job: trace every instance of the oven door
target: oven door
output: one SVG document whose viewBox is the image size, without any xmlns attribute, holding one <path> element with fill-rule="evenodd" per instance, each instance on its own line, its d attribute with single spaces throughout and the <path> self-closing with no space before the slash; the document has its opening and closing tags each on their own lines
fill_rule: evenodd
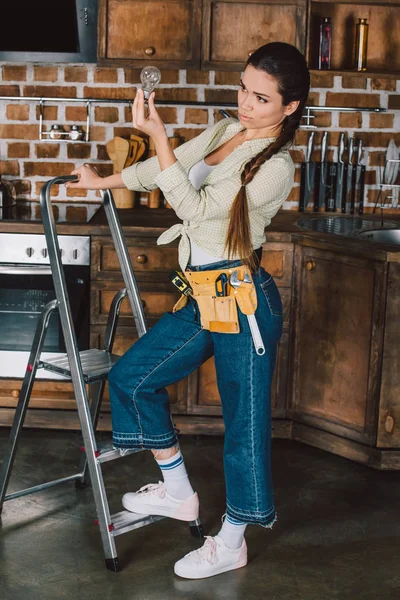
<svg viewBox="0 0 400 600">
<path fill-rule="evenodd" d="M 31 348 L 38 320 L 46 304 L 55 298 L 55 293 L 50 268 L 43 265 L 7 265 L 1 264 L 0 272 L 0 377 L 23 377 Z M 89 292 L 90 266 L 71 266 L 65 265 L 64 270 L 74 326 L 79 349 L 84 350 L 88 348 L 89 340 L 89 332 L 90 296 Z M 43 352 L 43 357 L 65 353 L 65 345 L 58 310 L 51 315 L 45 337 Z M 50 373 L 44 374 L 39 369 L 38 376 L 49 378 Z"/>
</svg>

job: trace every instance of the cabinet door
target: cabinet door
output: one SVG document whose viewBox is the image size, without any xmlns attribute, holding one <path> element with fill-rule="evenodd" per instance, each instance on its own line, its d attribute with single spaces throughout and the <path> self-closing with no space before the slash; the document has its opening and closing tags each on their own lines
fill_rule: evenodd
<svg viewBox="0 0 400 600">
<path fill-rule="evenodd" d="M 305 51 L 306 0 L 203 0 L 202 62 L 204 67 L 226 70 L 241 70 L 245 65 L 248 55 L 257 48 L 269 42 L 277 41 L 288 42 L 298 47 L 301 51 Z"/>
<path fill-rule="evenodd" d="M 308 247 L 296 246 L 295 253 L 293 315 L 292 393 L 289 414 L 293 419 L 332 433 L 371 445 L 376 442 L 382 338 L 384 327 L 386 272 L 385 263 Z"/>
<path fill-rule="evenodd" d="M 150 62 L 156 66 L 166 66 L 174 68 L 185 67 L 198 67 L 200 54 L 201 0 L 99 0 L 99 64 L 111 65 L 142 66 Z"/>
</svg>

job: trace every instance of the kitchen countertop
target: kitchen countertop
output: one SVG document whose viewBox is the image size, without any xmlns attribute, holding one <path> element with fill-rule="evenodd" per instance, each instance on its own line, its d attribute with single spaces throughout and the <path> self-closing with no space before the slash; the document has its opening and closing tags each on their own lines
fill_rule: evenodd
<svg viewBox="0 0 400 600">
<path fill-rule="evenodd" d="M 400 246 L 391 245 L 356 239 L 347 236 L 300 229 L 296 224 L 301 220 L 308 219 L 337 217 L 342 219 L 355 218 L 360 218 L 377 223 L 377 228 L 381 219 L 380 214 L 365 214 L 360 217 L 330 213 L 300 213 L 293 211 L 279 211 L 266 231 L 267 242 L 300 242 L 305 245 L 319 243 L 334 251 L 349 251 L 383 261 L 400 262 Z M 119 210 L 120 221 L 126 236 L 145 237 L 155 238 L 163 231 L 174 224 L 180 222 L 173 211 L 168 209 L 149 209 L 145 206 L 140 208 Z M 64 234 L 102 236 L 109 235 L 109 230 L 103 209 L 101 207 L 88 223 L 61 222 L 57 224 L 57 233 Z M 15 233 L 43 233 L 42 222 L 23 219 L 0 220 L 0 232 Z M 398 222 L 400 228 L 400 215 L 384 215 L 384 220 Z"/>
</svg>

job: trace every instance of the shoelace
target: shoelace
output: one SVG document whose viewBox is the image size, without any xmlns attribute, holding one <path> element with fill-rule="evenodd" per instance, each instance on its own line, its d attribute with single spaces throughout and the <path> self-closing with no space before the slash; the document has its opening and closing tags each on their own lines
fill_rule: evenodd
<svg viewBox="0 0 400 600">
<path fill-rule="evenodd" d="M 217 561 L 217 557 L 216 552 L 217 548 L 217 544 L 212 536 L 205 536 L 206 540 L 203 546 L 199 549 L 193 552 L 193 556 L 194 560 L 198 563 L 203 562 L 201 561 L 207 560 L 211 564 L 215 564 Z"/>
<path fill-rule="evenodd" d="M 164 498 L 166 493 L 163 482 L 159 481 L 158 484 L 147 484 L 139 489 L 137 493 L 155 494 L 159 496 L 160 498 Z"/>
</svg>

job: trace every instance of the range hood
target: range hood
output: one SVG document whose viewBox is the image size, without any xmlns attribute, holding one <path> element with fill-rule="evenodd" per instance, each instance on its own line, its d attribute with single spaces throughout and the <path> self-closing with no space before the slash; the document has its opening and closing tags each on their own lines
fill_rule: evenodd
<svg viewBox="0 0 400 600">
<path fill-rule="evenodd" d="M 1 11 L 2 30 L 0 37 L 0 61 L 17 62 L 96 62 L 97 30 L 97 0 L 39 0 L 27 2 L 26 0 L 3 0 Z"/>
</svg>

